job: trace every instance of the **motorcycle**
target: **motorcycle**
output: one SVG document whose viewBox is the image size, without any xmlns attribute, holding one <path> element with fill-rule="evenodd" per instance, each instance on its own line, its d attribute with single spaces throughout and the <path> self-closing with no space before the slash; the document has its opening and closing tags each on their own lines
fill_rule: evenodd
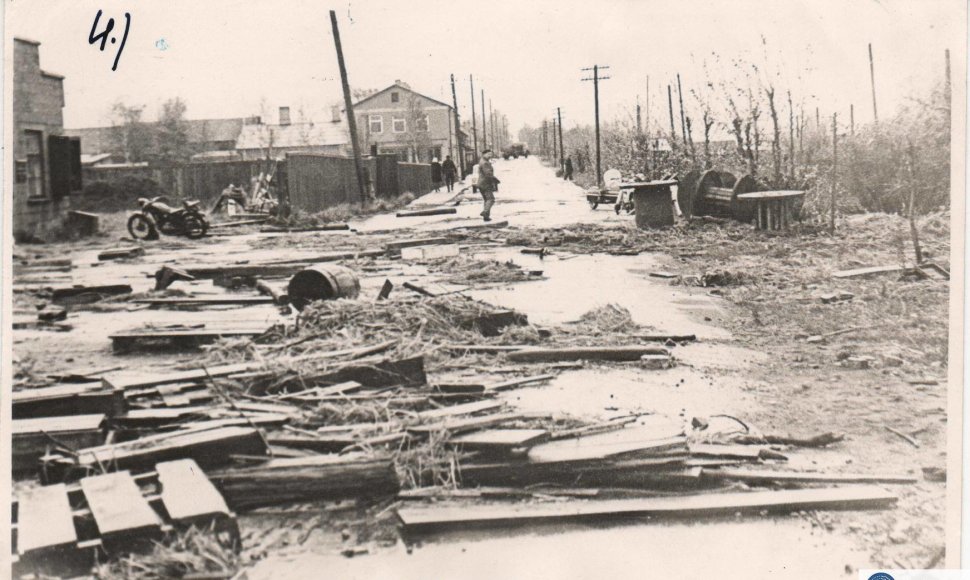
<svg viewBox="0 0 970 580">
<path fill-rule="evenodd" d="M 181 235 L 191 239 L 197 239 L 202 237 L 207 233 L 209 226 L 208 220 L 200 208 L 198 201 L 185 201 L 181 208 L 174 208 L 162 202 L 160 197 L 149 199 L 141 197 L 138 201 L 140 209 L 130 216 L 127 223 L 127 229 L 132 237 L 139 240 L 153 240 L 158 239 L 160 233 L 167 235 Z"/>
</svg>

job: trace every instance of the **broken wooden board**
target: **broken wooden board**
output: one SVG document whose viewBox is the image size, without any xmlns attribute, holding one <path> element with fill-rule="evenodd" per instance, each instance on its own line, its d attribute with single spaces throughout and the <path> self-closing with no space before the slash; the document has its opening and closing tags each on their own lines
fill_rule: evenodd
<svg viewBox="0 0 970 580">
<path fill-rule="evenodd" d="M 349 224 L 344 223 L 332 223 L 313 226 L 292 227 L 266 226 L 259 229 L 260 233 L 292 233 L 307 232 L 330 231 L 343 231 L 350 230 Z"/>
<path fill-rule="evenodd" d="M 152 387 L 177 383 L 196 382 L 205 381 L 208 377 L 217 378 L 251 371 L 260 366 L 252 363 L 237 363 L 183 371 L 178 371 L 166 374 L 153 373 L 135 374 L 128 373 L 106 376 L 102 379 L 106 387 L 127 390 Z"/>
<path fill-rule="evenodd" d="M 232 515 L 224 499 L 194 460 L 186 459 L 177 461 L 158 463 L 155 469 L 160 487 L 160 495 L 168 515 L 174 523 L 183 526 L 198 524 L 208 524 L 213 521 L 232 520 Z"/>
<path fill-rule="evenodd" d="M 890 273 L 902 272 L 908 269 L 900 266 L 875 266 L 873 267 L 869 267 L 846 270 L 838 271 L 833 273 L 832 276 L 836 278 L 848 278 Z"/>
<path fill-rule="evenodd" d="M 89 295 L 99 300 L 104 297 L 108 296 L 112 296 L 132 293 L 132 287 L 127 284 L 117 284 L 113 285 L 89 286 L 77 286 L 52 289 L 51 298 L 54 302 L 61 302 L 84 295 Z"/>
<path fill-rule="evenodd" d="M 37 468 L 38 462 L 49 448 L 62 445 L 68 449 L 76 449 L 97 446 L 104 442 L 106 435 L 104 428 L 105 416 L 100 414 L 61 416 L 13 420 L 11 429 L 12 433 L 11 452 L 13 471 L 19 473 Z"/>
<path fill-rule="evenodd" d="M 676 426 L 665 427 L 636 425 L 601 433 L 543 443 L 530 449 L 528 455 L 529 461 L 538 463 L 549 462 L 584 461 L 604 459 L 628 455 L 643 457 L 669 454 L 673 452 L 680 454 L 687 454 L 687 439 Z"/>
<path fill-rule="evenodd" d="M 748 483 L 769 483 L 773 482 L 784 483 L 874 483 L 907 484 L 917 483 L 919 479 L 914 476 L 895 474 L 868 474 L 822 473 L 766 470 L 744 469 L 704 469 L 701 476 L 708 479 L 720 480 L 741 481 Z"/>
<path fill-rule="evenodd" d="M 12 414 L 14 419 L 23 419 L 53 416 L 100 414 L 108 416 L 114 416 L 125 412 L 127 408 L 123 391 L 105 386 L 101 381 L 93 382 L 59 385 L 15 391 L 11 394 Z"/>
<path fill-rule="evenodd" d="M 403 283 L 403 287 L 424 296 L 433 297 L 441 296 L 459 293 L 468 289 L 468 286 L 427 282 L 419 283 L 408 281 Z"/>
<path fill-rule="evenodd" d="M 219 465 L 228 461 L 230 454 L 266 455 L 266 444 L 258 430 L 249 427 L 231 426 L 205 426 L 145 437 L 129 442 L 78 449 L 76 458 L 52 454 L 42 457 L 42 476 L 48 481 L 59 481 L 74 478 L 87 472 L 92 472 L 101 466 L 109 466 L 115 469 L 148 469 L 163 461 L 191 458 L 204 468 Z"/>
<path fill-rule="evenodd" d="M 419 436 L 428 436 L 433 433 L 447 432 L 453 435 L 487 428 L 523 419 L 524 415 L 512 412 L 463 418 L 450 418 L 443 421 L 419 425 L 408 426 L 407 432 Z"/>
<path fill-rule="evenodd" d="M 401 211 L 396 213 L 396 217 L 400 218 L 405 217 L 414 217 L 429 216 L 442 215 L 457 214 L 457 209 L 453 207 L 447 207 L 443 208 L 436 208 L 419 210 Z"/>
<path fill-rule="evenodd" d="M 690 444 L 690 456 L 722 458 L 723 459 L 740 459 L 754 461 L 761 459 L 770 459 L 787 460 L 787 456 L 763 446 L 746 445 Z"/>
<path fill-rule="evenodd" d="M 397 515 L 407 532 L 430 532 L 486 526 L 509 526 L 567 521 L 583 521 L 624 517 L 708 517 L 741 513 L 759 513 L 763 511 L 785 513 L 796 511 L 881 509 L 893 506 L 897 499 L 895 495 L 878 487 L 862 486 L 844 488 L 722 493 L 637 499 L 581 501 L 549 504 L 505 504 L 416 507 L 397 509 Z"/>
<path fill-rule="evenodd" d="M 145 250 L 144 247 L 138 246 L 133 247 L 113 249 L 100 252 L 97 257 L 99 261 L 103 261 L 121 259 L 128 259 L 141 256 L 145 254 Z"/>
<path fill-rule="evenodd" d="M 241 329 L 237 328 L 215 329 L 206 329 L 147 329 L 116 333 L 109 336 L 112 342 L 114 351 L 121 353 L 137 350 L 149 350 L 161 348 L 180 349 L 194 349 L 204 344 L 208 344 L 223 338 L 239 338 L 244 337 L 253 338 L 264 334 L 268 329 Z"/>
<path fill-rule="evenodd" d="M 278 261 L 276 264 L 288 265 L 293 264 L 311 264 L 343 260 L 352 260 L 364 258 L 375 258 L 384 256 L 385 252 L 382 250 L 339 250 L 291 260 Z"/>
<path fill-rule="evenodd" d="M 198 306 L 221 305 L 251 305 L 274 304 L 275 300 L 270 296 L 214 296 L 210 297 L 163 298 L 136 299 L 130 302 L 138 304 L 146 304 L 154 306 Z"/>
<path fill-rule="evenodd" d="M 480 431 L 455 436 L 448 439 L 448 444 L 458 447 L 466 451 L 478 451 L 488 453 L 507 453 L 514 449 L 530 447 L 545 440 L 549 437 L 549 431 L 542 429 L 487 429 Z"/>
<path fill-rule="evenodd" d="M 373 498 L 396 495 L 400 486 L 391 458 L 376 458 L 350 454 L 341 456 L 329 455 L 303 458 L 273 459 L 256 466 L 228 469 L 208 474 L 211 480 L 221 492 L 232 510 L 244 510 L 262 506 L 282 504 L 305 501 L 328 501 L 352 498 Z"/>
<path fill-rule="evenodd" d="M 557 375 L 546 374 L 534 376 L 518 378 L 486 385 L 486 391 L 493 392 L 499 392 L 523 386 L 549 381 L 554 379 Z"/>
<path fill-rule="evenodd" d="M 56 557 L 56 553 L 73 549 L 78 539 L 66 486 L 62 484 L 32 488 L 18 496 L 17 523 L 17 544 L 16 553 L 22 558 L 31 558 L 44 559 Z"/>
<path fill-rule="evenodd" d="M 456 225 L 445 228 L 450 231 L 452 230 L 471 229 L 500 229 L 508 226 L 510 224 L 506 219 L 501 221 L 488 222 L 470 221 L 469 223 Z"/>
<path fill-rule="evenodd" d="M 296 400 L 300 401 L 311 400 L 323 397 L 330 397 L 336 395 L 352 394 L 360 391 L 364 386 L 355 381 L 347 381 L 340 383 L 324 387 L 315 387 L 308 389 L 290 393 L 281 394 L 274 397 L 275 400 Z"/>
<path fill-rule="evenodd" d="M 639 361 L 643 355 L 665 354 L 669 356 L 669 351 L 665 348 L 653 346 L 624 346 L 622 347 L 576 347 L 554 348 L 525 348 L 508 353 L 508 359 L 517 362 L 550 362 L 584 360 L 631 361 Z"/>
<path fill-rule="evenodd" d="M 490 354 L 509 353 L 525 349 L 530 347 L 526 345 L 470 345 L 448 344 L 441 347 L 446 351 L 455 353 L 476 354 Z"/>
<path fill-rule="evenodd" d="M 386 249 L 389 254 L 399 253 L 404 248 L 419 246 L 424 246 L 440 244 L 447 244 L 451 242 L 450 238 L 438 237 L 430 237 L 428 238 L 419 238 L 400 240 L 394 240 L 389 242 L 385 245 Z"/>
<path fill-rule="evenodd" d="M 424 360 L 422 356 L 398 360 L 385 360 L 371 364 L 352 364 L 320 377 L 321 381 L 332 383 L 340 383 L 354 381 L 366 387 L 382 387 L 397 386 L 416 387 L 426 384 L 427 378 L 424 369 Z"/>
<path fill-rule="evenodd" d="M 129 548 L 136 539 L 158 539 L 161 535 L 162 520 L 143 496 L 140 489 L 127 470 L 84 478 L 79 482 L 85 499 L 95 521 L 104 548 L 110 553 Z"/>
<path fill-rule="evenodd" d="M 527 460 L 505 461 L 498 463 L 461 463 L 462 485 L 529 485 L 545 483 L 582 482 L 586 485 L 619 486 L 653 489 L 664 489 L 671 488 L 681 490 L 696 486 L 700 483 L 701 467 L 685 468 L 686 453 L 670 452 L 670 455 L 647 457 L 617 458 L 569 461 L 532 462 Z"/>
<path fill-rule="evenodd" d="M 501 409 L 505 406 L 505 402 L 493 401 L 481 401 L 470 403 L 444 407 L 432 410 L 419 412 L 417 416 L 423 421 L 446 418 L 485 412 L 495 411 Z"/>
<path fill-rule="evenodd" d="M 400 251 L 402 260 L 413 261 L 432 260 L 458 256 L 460 252 L 458 244 L 452 243 L 453 244 L 441 245 L 413 246 L 402 248 Z"/>
</svg>

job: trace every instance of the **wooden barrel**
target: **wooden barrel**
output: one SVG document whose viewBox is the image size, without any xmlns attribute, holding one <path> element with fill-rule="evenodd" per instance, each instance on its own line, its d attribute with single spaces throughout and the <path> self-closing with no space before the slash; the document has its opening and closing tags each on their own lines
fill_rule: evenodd
<svg viewBox="0 0 970 580">
<path fill-rule="evenodd" d="M 301 310 L 310 302 L 317 300 L 329 300 L 341 298 L 355 298 L 359 295 L 360 287 L 357 275 L 351 270 L 342 266 L 326 264 L 321 264 L 310 267 L 295 274 L 290 280 L 288 286 L 288 293 L 291 303 Z"/>
</svg>

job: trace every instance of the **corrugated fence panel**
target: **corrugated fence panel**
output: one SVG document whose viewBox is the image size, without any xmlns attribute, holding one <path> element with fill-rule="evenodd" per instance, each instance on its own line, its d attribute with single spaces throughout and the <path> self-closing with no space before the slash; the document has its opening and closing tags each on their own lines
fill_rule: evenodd
<svg viewBox="0 0 970 580">
<path fill-rule="evenodd" d="M 206 203 L 213 202 L 228 185 L 232 184 L 243 187 L 246 191 L 250 191 L 250 181 L 252 177 L 257 175 L 264 164 L 260 161 L 221 161 L 219 162 L 204 162 L 190 163 L 182 166 L 182 195 L 187 198 L 200 200 Z"/>
</svg>

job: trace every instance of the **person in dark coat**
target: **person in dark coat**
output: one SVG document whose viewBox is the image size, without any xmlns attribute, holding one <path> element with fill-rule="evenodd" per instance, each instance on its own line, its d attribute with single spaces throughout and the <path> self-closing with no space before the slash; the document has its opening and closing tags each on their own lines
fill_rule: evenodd
<svg viewBox="0 0 970 580">
<path fill-rule="evenodd" d="M 441 168 L 445 184 L 448 192 L 452 192 L 457 173 L 457 168 L 450 156 L 447 156 L 441 166 Z"/>
<path fill-rule="evenodd" d="M 442 166 L 437 157 L 434 157 L 431 163 L 431 177 L 435 192 L 439 191 L 442 180 Z"/>
<path fill-rule="evenodd" d="M 565 161 L 564 166 L 564 175 L 563 173 L 564 180 L 572 180 L 573 176 L 573 166 L 571 156 L 568 156 Z"/>
<path fill-rule="evenodd" d="M 495 202 L 494 194 L 500 181 L 495 176 L 493 167 L 490 161 L 492 158 L 492 150 L 486 149 L 483 153 L 479 165 L 479 176 L 477 186 L 484 200 L 484 208 L 481 214 L 485 222 L 491 221 L 490 212 Z"/>
</svg>

